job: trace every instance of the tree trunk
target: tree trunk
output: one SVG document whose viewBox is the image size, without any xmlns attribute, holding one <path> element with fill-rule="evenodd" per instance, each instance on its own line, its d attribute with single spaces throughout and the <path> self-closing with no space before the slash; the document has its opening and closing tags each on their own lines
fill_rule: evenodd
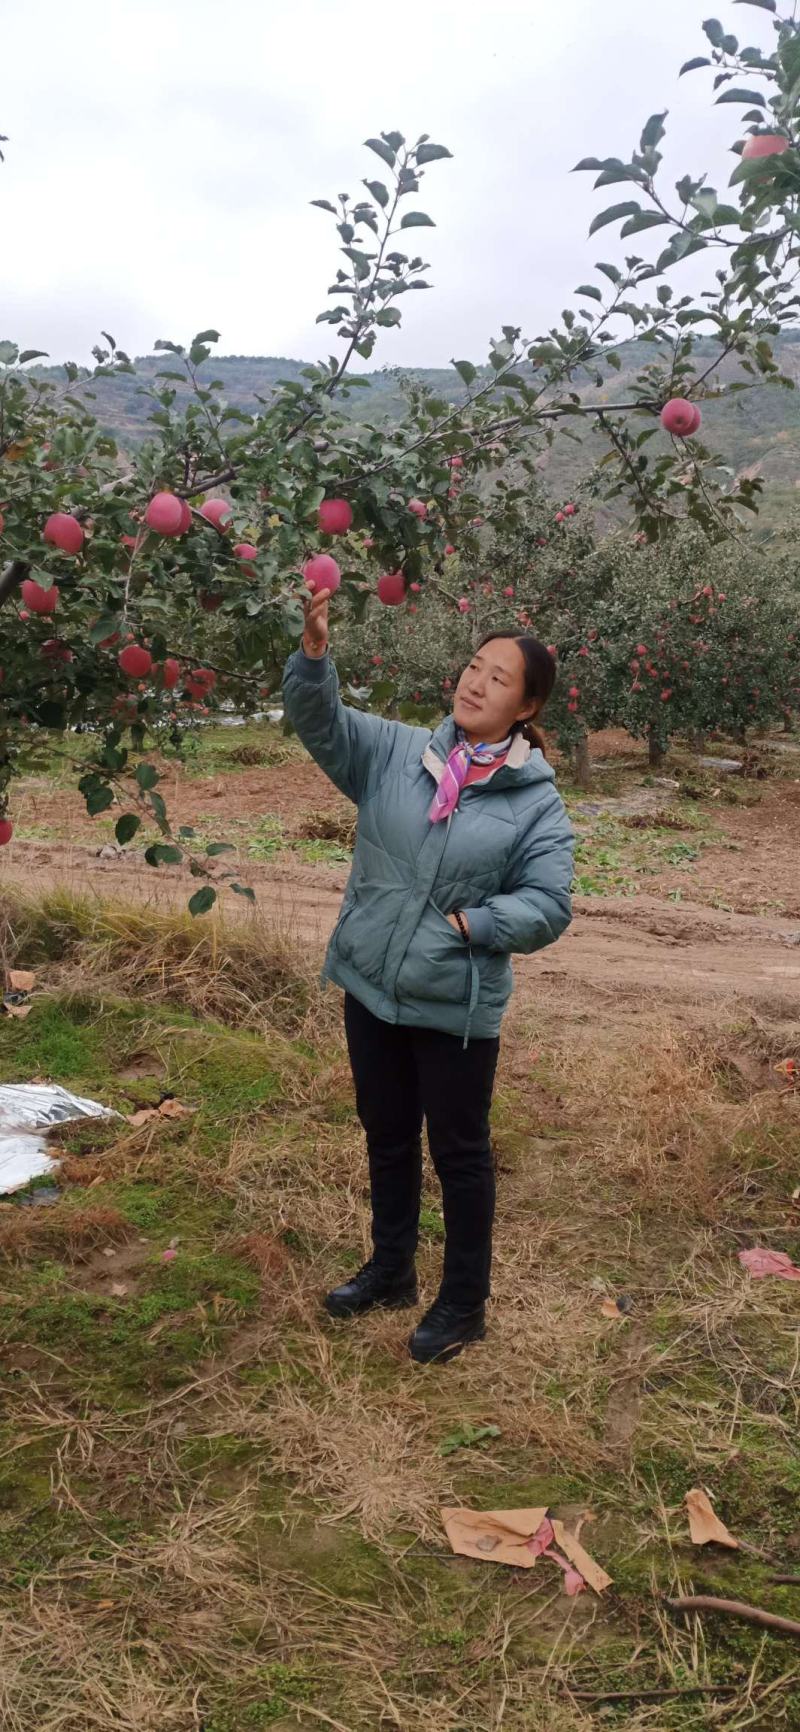
<svg viewBox="0 0 800 1732">
<path fill-rule="evenodd" d="M 706 747 L 706 733 L 702 730 L 698 729 L 691 732 L 690 739 L 691 750 L 698 756 L 704 754 Z"/>
<path fill-rule="evenodd" d="M 658 769 L 663 765 L 665 752 L 659 741 L 654 729 L 651 727 L 648 731 L 648 761 L 650 769 Z"/>
<path fill-rule="evenodd" d="M 590 790 L 592 783 L 592 770 L 588 736 L 585 732 L 576 745 L 574 756 L 574 767 L 576 780 L 580 788 L 586 791 Z"/>
</svg>

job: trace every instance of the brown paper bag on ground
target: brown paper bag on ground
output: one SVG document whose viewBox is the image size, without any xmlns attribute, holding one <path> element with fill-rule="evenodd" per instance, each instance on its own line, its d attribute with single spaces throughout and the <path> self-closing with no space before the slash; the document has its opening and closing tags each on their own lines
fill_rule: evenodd
<svg viewBox="0 0 800 1732">
<path fill-rule="evenodd" d="M 546 1507 L 513 1510 L 479 1511 L 463 1508 L 443 1508 L 440 1514 L 454 1553 L 484 1562 L 496 1562 L 519 1568 L 532 1568 L 538 1560 L 528 1544 L 549 1514 Z M 551 1524 L 558 1545 L 575 1568 L 598 1593 L 610 1585 L 611 1579 L 593 1560 L 563 1523 L 553 1520 Z"/>
<path fill-rule="evenodd" d="M 685 1502 L 688 1514 L 691 1540 L 696 1546 L 713 1542 L 734 1549 L 739 1549 L 739 1543 L 717 1516 L 705 1491 L 700 1488 L 693 1488 L 686 1493 Z"/>
</svg>

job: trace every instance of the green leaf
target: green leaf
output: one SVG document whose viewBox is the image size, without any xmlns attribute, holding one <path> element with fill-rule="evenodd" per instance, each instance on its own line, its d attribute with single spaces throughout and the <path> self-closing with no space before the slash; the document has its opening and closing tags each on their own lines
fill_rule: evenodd
<svg viewBox="0 0 800 1732">
<path fill-rule="evenodd" d="M 381 134 L 382 137 L 396 153 L 405 142 L 404 135 L 397 131 L 388 131 Z"/>
<path fill-rule="evenodd" d="M 338 215 L 335 206 L 327 200 L 323 199 L 315 199 L 309 202 L 314 207 L 320 208 L 336 216 Z"/>
<path fill-rule="evenodd" d="M 404 213 L 400 225 L 400 229 L 407 229 L 413 227 L 431 227 L 436 226 L 433 220 L 426 213 L 419 211 L 412 211 Z"/>
<path fill-rule="evenodd" d="M 478 370 L 469 360 L 457 360 L 453 359 L 452 364 L 464 383 L 469 387 L 478 376 Z"/>
<path fill-rule="evenodd" d="M 233 845 L 227 843 L 221 842 L 207 844 L 206 851 L 207 856 L 214 857 L 226 852 L 235 851 Z"/>
<path fill-rule="evenodd" d="M 204 914 L 213 906 L 217 899 L 217 892 L 210 886 L 204 886 L 192 895 L 189 900 L 188 907 L 190 914 L 194 917 Z"/>
<path fill-rule="evenodd" d="M 19 364 L 23 365 L 34 359 L 47 357 L 48 352 L 31 349 L 23 351 L 19 356 Z"/>
<path fill-rule="evenodd" d="M 747 90 L 739 88 L 730 88 L 723 91 L 715 100 L 715 105 L 726 103 L 754 103 L 766 109 L 766 100 L 760 92 Z"/>
<path fill-rule="evenodd" d="M 704 21 L 702 27 L 712 47 L 719 49 L 722 45 L 725 33 L 721 24 L 717 19 L 712 18 Z"/>
<path fill-rule="evenodd" d="M 188 839 L 194 838 L 196 835 L 196 831 L 194 827 L 190 825 L 180 825 L 178 831 L 179 836 Z"/>
<path fill-rule="evenodd" d="M 416 160 L 420 166 L 436 160 L 451 159 L 452 154 L 447 147 L 427 141 L 416 147 Z"/>
<path fill-rule="evenodd" d="M 581 285 L 574 291 L 576 295 L 586 296 L 598 302 L 602 302 L 602 292 L 596 286 L 590 285 Z"/>
<path fill-rule="evenodd" d="M 666 117 L 667 111 L 653 114 L 646 123 L 641 135 L 640 149 L 641 153 L 655 148 L 665 135 L 664 121 Z"/>
<path fill-rule="evenodd" d="M 590 235 L 610 223 L 641 213 L 642 207 L 635 201 L 626 201 L 608 208 L 593 219 L 589 229 Z"/>
<path fill-rule="evenodd" d="M 697 193 L 691 200 L 693 207 L 703 216 L 713 218 L 717 210 L 718 200 L 716 191 L 710 188 L 706 188 Z"/>
<path fill-rule="evenodd" d="M 401 322 L 402 315 L 399 309 L 395 308 L 382 308 L 375 316 L 375 323 L 381 327 L 387 327 L 398 326 Z"/>
<path fill-rule="evenodd" d="M 117 842 L 122 846 L 126 845 L 138 831 L 141 825 L 141 819 L 134 814 L 128 813 L 121 816 L 115 825 L 115 834 Z"/>
<path fill-rule="evenodd" d="M 467 1422 L 459 1426 L 444 1438 L 439 1447 L 439 1455 L 448 1456 L 460 1449 L 478 1446 L 501 1435 L 500 1428 L 495 1424 L 475 1426 Z"/>
<path fill-rule="evenodd" d="M 595 267 L 601 272 L 615 285 L 621 281 L 621 273 L 617 267 L 612 264 L 598 261 Z"/>
<path fill-rule="evenodd" d="M 192 345 L 193 348 L 198 345 L 213 344 L 220 340 L 220 333 L 214 329 L 210 329 L 199 333 L 193 338 Z"/>
<path fill-rule="evenodd" d="M 156 792 L 151 792 L 149 796 L 150 805 L 159 826 L 163 832 L 167 830 L 166 809 L 165 803 L 161 795 Z"/>
<path fill-rule="evenodd" d="M 254 903 L 256 900 L 255 892 L 252 887 L 243 885 L 237 882 L 232 882 L 230 887 L 233 892 L 246 898 Z"/>
<path fill-rule="evenodd" d="M 774 14 L 776 11 L 776 0 L 733 0 L 733 4 L 748 4 Z"/>
<path fill-rule="evenodd" d="M 2 340 L 0 343 L 0 365 L 4 365 L 8 366 L 16 363 L 18 356 L 18 346 L 14 343 L 8 340 Z"/>
<path fill-rule="evenodd" d="M 160 779 L 159 774 L 153 765 L 145 762 L 138 765 L 135 772 L 137 784 L 144 791 L 148 791 L 154 788 Z"/>
<path fill-rule="evenodd" d="M 396 153 L 382 138 L 368 138 L 365 142 L 366 147 L 370 149 L 374 152 L 390 167 L 394 167 L 396 158 Z"/>
<path fill-rule="evenodd" d="M 384 184 L 378 180 L 365 180 L 363 183 L 371 193 L 373 197 L 380 206 L 385 209 L 389 202 L 389 194 L 388 190 Z"/>
<path fill-rule="evenodd" d="M 707 67 L 711 65 L 710 59 L 706 57 L 694 57 L 681 66 L 679 76 L 683 76 L 686 73 L 703 67 Z"/>
<path fill-rule="evenodd" d="M 624 223 L 620 231 L 620 238 L 624 238 L 642 231 L 663 225 L 670 220 L 659 212 L 644 212 L 632 217 Z"/>
<path fill-rule="evenodd" d="M 576 164 L 571 172 L 591 171 L 595 171 L 603 169 L 605 165 L 603 161 L 594 157 L 587 157 L 582 159 Z"/>
<path fill-rule="evenodd" d="M 163 864 L 179 864 L 183 858 L 182 850 L 173 844 L 156 843 L 148 847 L 145 852 L 145 863 L 152 867 L 158 867 Z"/>
</svg>

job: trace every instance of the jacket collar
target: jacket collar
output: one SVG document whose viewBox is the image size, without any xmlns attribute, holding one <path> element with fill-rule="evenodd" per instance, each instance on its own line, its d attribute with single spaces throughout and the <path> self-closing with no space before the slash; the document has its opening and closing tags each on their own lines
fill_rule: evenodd
<svg viewBox="0 0 800 1732">
<path fill-rule="evenodd" d="M 432 736 L 422 755 L 422 763 L 439 785 L 447 759 L 457 742 L 456 728 L 451 715 L 439 727 Z M 520 732 L 514 735 L 507 755 L 503 763 L 481 780 L 481 786 L 508 771 L 519 771 L 527 765 L 532 755 L 532 747 Z"/>
</svg>

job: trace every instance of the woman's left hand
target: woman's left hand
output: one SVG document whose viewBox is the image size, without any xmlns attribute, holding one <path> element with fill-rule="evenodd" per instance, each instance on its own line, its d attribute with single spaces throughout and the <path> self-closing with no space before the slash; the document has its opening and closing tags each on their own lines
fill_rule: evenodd
<svg viewBox="0 0 800 1732">
<path fill-rule="evenodd" d="M 459 934 L 459 936 L 463 936 L 459 922 L 456 918 L 455 914 L 451 914 L 446 917 L 449 923 Z M 467 931 L 469 937 L 469 924 L 465 916 L 462 913 L 461 919 Z"/>
</svg>

